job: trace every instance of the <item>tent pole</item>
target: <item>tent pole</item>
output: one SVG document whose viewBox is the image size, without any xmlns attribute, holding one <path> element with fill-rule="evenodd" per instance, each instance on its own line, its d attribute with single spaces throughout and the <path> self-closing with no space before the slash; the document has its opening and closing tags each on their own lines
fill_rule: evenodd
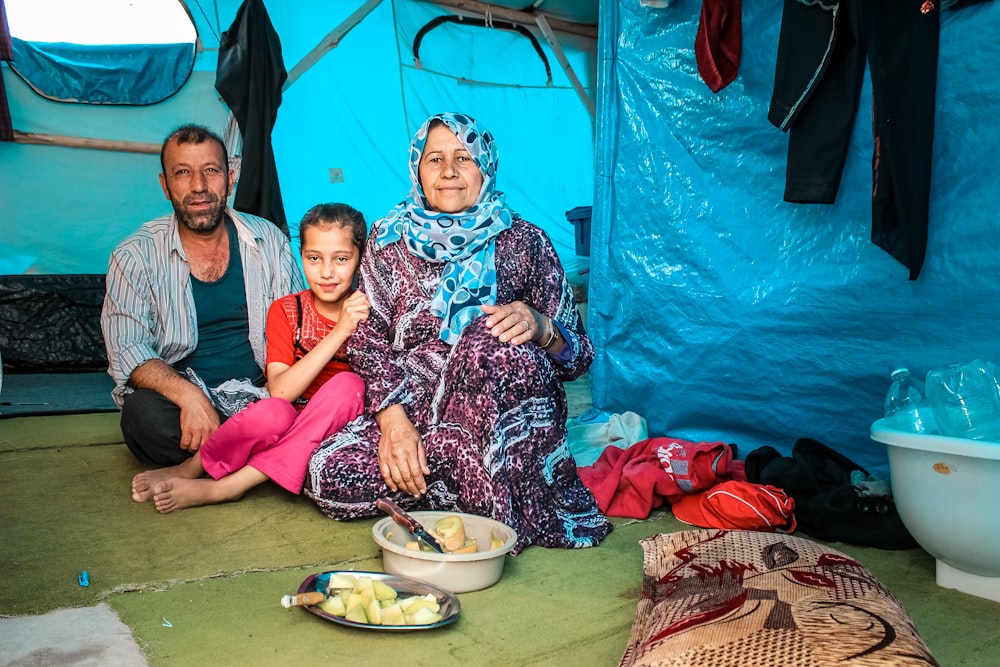
<svg viewBox="0 0 1000 667">
<path fill-rule="evenodd" d="M 483 17 L 491 16 L 529 27 L 535 26 L 537 17 L 542 14 L 535 12 L 526 12 L 493 5 L 475 0 L 430 0 L 435 4 L 449 9 L 461 11 Z M 597 27 L 555 19 L 550 19 L 548 22 L 552 30 L 581 36 L 596 40 L 598 36 Z"/>
<path fill-rule="evenodd" d="M 535 19 L 538 26 L 550 46 L 592 119 L 596 121 L 596 108 L 594 102 L 587 93 L 565 55 L 558 40 L 544 14 L 538 14 Z"/>
<path fill-rule="evenodd" d="M 148 154 L 160 154 L 161 144 L 79 137 L 18 131 L 14 129 L 14 143 L 45 145 L 75 148 L 79 148 Z"/>
<path fill-rule="evenodd" d="M 328 52 L 337 47 L 345 35 L 365 18 L 380 4 L 382 0 L 368 0 L 327 35 L 288 72 L 287 78 L 282 88 L 282 92 L 286 91 L 296 80 L 324 56 Z"/>
</svg>

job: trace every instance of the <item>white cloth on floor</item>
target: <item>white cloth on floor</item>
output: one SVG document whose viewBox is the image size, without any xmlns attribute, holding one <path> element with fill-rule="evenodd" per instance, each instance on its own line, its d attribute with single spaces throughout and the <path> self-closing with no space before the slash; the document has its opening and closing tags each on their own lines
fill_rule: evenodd
<svg viewBox="0 0 1000 667">
<path fill-rule="evenodd" d="M 599 458 L 602 451 L 610 445 L 625 449 L 649 437 L 646 420 L 635 412 L 611 413 L 591 408 L 577 418 L 567 420 L 567 444 L 578 467 L 590 466 Z"/>
</svg>

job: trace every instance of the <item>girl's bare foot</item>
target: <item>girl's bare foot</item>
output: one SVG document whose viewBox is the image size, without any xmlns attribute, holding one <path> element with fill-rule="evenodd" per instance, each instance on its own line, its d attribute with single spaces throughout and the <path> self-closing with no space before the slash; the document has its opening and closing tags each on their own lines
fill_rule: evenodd
<svg viewBox="0 0 1000 667">
<path fill-rule="evenodd" d="M 220 503 L 238 499 L 241 494 L 233 495 L 227 493 L 224 485 L 213 479 L 191 479 L 176 477 L 157 483 L 154 488 L 153 500 L 156 510 L 161 513 L 166 513 L 187 508 Z"/>
<path fill-rule="evenodd" d="M 177 465 L 164 468 L 145 471 L 134 476 L 131 485 L 131 497 L 134 502 L 145 502 L 153 499 L 155 486 L 159 483 L 174 478 L 196 479 L 204 474 L 200 459 L 200 454 L 196 453 L 193 457 Z"/>
<path fill-rule="evenodd" d="M 218 480 L 208 478 L 196 478 L 176 477 L 159 482 L 153 488 L 153 499 L 156 510 L 162 514 L 191 507 L 222 503 L 237 500 L 249 489 L 268 480 L 266 475 L 250 466 L 246 466 L 233 473 Z"/>
</svg>

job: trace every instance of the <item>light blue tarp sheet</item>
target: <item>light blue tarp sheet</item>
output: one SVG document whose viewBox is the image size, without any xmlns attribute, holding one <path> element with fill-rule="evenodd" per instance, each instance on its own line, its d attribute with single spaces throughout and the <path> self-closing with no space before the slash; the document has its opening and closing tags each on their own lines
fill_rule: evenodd
<svg viewBox="0 0 1000 667">
<path fill-rule="evenodd" d="M 187 80 L 195 61 L 195 44 L 89 45 L 29 42 L 13 37 L 13 67 L 42 96 L 55 101 L 97 104 L 124 104 L 137 105 L 154 104 L 174 94 Z"/>
<path fill-rule="evenodd" d="M 597 178 L 591 258 L 589 325 L 598 353 L 590 374 L 595 406 L 613 412 L 635 411 L 647 419 L 650 433 L 737 443 L 743 455 L 766 444 L 788 453 L 797 438 L 814 437 L 874 471 L 888 469 L 885 448 L 869 439 L 869 425 L 881 416 L 890 363 L 901 357 L 919 377 L 931 369 L 976 358 L 999 360 L 1000 253 L 996 198 L 1000 149 L 1000 40 L 1000 3 L 990 2 L 944 11 L 942 19 L 928 251 L 920 279 L 909 282 L 907 269 L 871 242 L 871 175 L 870 84 L 865 86 L 839 195 L 833 206 L 783 203 L 787 137 L 768 122 L 782 3 L 743 1 L 742 60 L 737 81 L 714 95 L 697 74 L 694 45 L 702 3 L 698 0 L 676 0 L 664 9 L 645 8 L 636 0 L 602 2 Z"/>
</svg>

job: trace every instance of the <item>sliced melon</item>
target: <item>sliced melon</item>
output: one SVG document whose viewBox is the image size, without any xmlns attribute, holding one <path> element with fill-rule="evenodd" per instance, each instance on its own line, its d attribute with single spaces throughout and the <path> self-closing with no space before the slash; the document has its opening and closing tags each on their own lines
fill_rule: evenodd
<svg viewBox="0 0 1000 667">
<path fill-rule="evenodd" d="M 490 550 L 498 549 L 504 545 L 505 541 L 496 535 L 496 533 L 491 528 L 490 537 Z"/>
<path fill-rule="evenodd" d="M 372 599 L 369 603 L 366 609 L 366 615 L 370 624 L 378 625 L 382 625 L 382 609 L 377 600 Z"/>
<path fill-rule="evenodd" d="M 349 575 L 340 573 L 336 573 L 331 576 L 327 589 L 331 591 L 345 588 L 350 589 L 354 587 L 357 581 L 356 577 Z"/>
<path fill-rule="evenodd" d="M 373 581 L 373 593 L 376 600 L 382 601 L 394 599 L 397 597 L 397 593 L 393 588 L 378 580 Z"/>
<path fill-rule="evenodd" d="M 452 553 L 466 545 L 466 536 L 464 524 L 460 516 L 454 515 L 448 515 L 438 520 L 435 524 L 433 532 L 438 541 L 441 545 L 445 552 Z"/>
<path fill-rule="evenodd" d="M 339 596 L 335 595 L 327 598 L 318 605 L 321 609 L 330 614 L 341 617 L 346 615 L 346 606 L 343 600 Z"/>
<path fill-rule="evenodd" d="M 405 620 L 403 612 L 399 605 L 400 604 L 393 604 L 386 607 L 381 610 L 381 617 L 382 625 L 405 625 Z"/>
<path fill-rule="evenodd" d="M 403 614 L 406 620 L 408 625 L 427 625 L 435 623 L 441 620 L 442 615 L 426 607 L 421 607 L 414 612 Z"/>
<path fill-rule="evenodd" d="M 355 605 L 347 610 L 345 617 L 345 619 L 354 622 L 367 624 L 368 620 L 365 608 L 361 605 Z"/>
</svg>

